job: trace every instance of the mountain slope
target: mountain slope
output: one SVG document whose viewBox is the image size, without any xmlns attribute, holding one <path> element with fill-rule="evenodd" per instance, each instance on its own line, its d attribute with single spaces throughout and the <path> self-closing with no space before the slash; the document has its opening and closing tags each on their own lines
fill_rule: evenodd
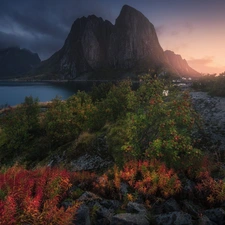
<svg viewBox="0 0 225 225">
<path fill-rule="evenodd" d="M 190 67 L 185 59 L 181 59 L 183 58 L 179 55 L 177 53 L 176 55 L 173 51 L 167 50 L 164 52 L 167 59 L 170 64 L 174 69 L 178 75 L 182 76 L 191 77 L 197 77 L 201 75 L 201 74 Z"/>
<path fill-rule="evenodd" d="M 120 77 L 124 73 L 147 72 L 151 70 L 159 72 L 163 71 L 179 75 L 185 73 L 188 67 L 188 74 L 197 72 L 192 70 L 185 63 L 178 65 L 174 63 L 167 53 L 165 53 L 159 43 L 155 28 L 143 14 L 130 6 L 124 5 L 114 25 L 107 21 L 93 15 L 77 19 L 72 26 L 69 34 L 62 48 L 48 59 L 42 62 L 39 68 L 33 71 L 33 75 L 42 75 L 42 77 L 50 79 L 74 79 L 84 74 L 97 73 L 96 79 L 104 79 L 104 77 L 100 77 L 100 73 L 114 72 L 119 71 Z"/>
<path fill-rule="evenodd" d="M 92 16 L 79 18 L 73 24 L 70 32 L 62 48 L 48 59 L 42 62 L 40 67 L 34 73 L 54 73 L 58 75 L 62 79 L 73 79 L 81 74 L 95 70 L 104 67 L 107 63 L 107 55 L 109 40 L 113 25 L 108 21 L 102 21 L 104 20 L 93 15 Z"/>
<path fill-rule="evenodd" d="M 30 52 L 29 50 L 25 49 L 21 49 L 17 47 L 11 47 L 4 49 L 0 49 L 0 79 L 12 78 L 14 77 L 21 76 L 28 72 L 30 70 L 40 64 L 41 61 L 38 55 L 38 54 Z"/>
</svg>

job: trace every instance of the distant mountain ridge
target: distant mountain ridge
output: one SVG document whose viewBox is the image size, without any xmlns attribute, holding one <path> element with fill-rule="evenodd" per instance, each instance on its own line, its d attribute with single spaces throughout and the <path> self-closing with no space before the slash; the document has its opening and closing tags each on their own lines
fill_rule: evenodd
<svg viewBox="0 0 225 225">
<path fill-rule="evenodd" d="M 42 62 L 40 66 L 32 72 L 32 75 L 41 75 L 53 79 L 74 79 L 84 74 L 102 71 L 113 71 L 134 72 L 160 71 L 169 72 L 181 76 L 184 71 L 186 76 L 197 75 L 197 72 L 193 70 L 180 59 L 177 58 L 176 63 L 174 63 L 175 55 L 165 53 L 159 43 L 155 28 L 143 14 L 137 10 L 127 5 L 124 5 L 114 25 L 110 22 L 94 15 L 86 17 L 79 18 L 74 22 L 62 48 L 51 56 L 50 58 Z"/>
<path fill-rule="evenodd" d="M 10 48 L 0 49 L 0 79 L 14 78 L 15 77 L 21 76 L 25 74 L 33 68 L 40 64 L 41 61 L 37 53 L 33 53 L 30 51 L 26 49 L 21 49 L 18 47 L 8 47 Z"/>
<path fill-rule="evenodd" d="M 176 54 L 172 51 L 168 50 L 167 49 L 164 53 L 166 57 L 169 62 L 170 65 L 175 69 L 177 74 L 180 76 L 184 76 L 195 77 L 200 76 L 200 73 L 195 70 L 189 66 L 186 60 L 184 59 L 182 59 L 181 55 Z"/>
</svg>

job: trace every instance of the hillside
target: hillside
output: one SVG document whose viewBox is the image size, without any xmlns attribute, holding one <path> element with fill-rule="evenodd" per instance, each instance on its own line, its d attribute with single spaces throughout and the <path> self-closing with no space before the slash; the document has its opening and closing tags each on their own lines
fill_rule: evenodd
<svg viewBox="0 0 225 225">
<path fill-rule="evenodd" d="M 200 73 L 196 71 L 188 65 L 187 61 L 184 59 L 182 59 L 181 55 L 176 54 L 173 52 L 169 50 L 166 50 L 164 53 L 169 63 L 174 69 L 179 76 L 188 77 L 200 77 L 201 75 Z"/>
<path fill-rule="evenodd" d="M 21 49 L 17 47 L 9 47 L 11 48 L 0 49 L 0 79 L 6 79 L 11 78 L 20 77 L 24 75 L 33 68 L 37 67 L 40 63 L 41 61 L 38 55 L 38 54 L 30 52 L 29 50 L 25 49 Z"/>
<path fill-rule="evenodd" d="M 79 92 L 64 102 L 57 98 L 45 106 L 45 110 L 40 110 L 38 102 L 31 97 L 27 97 L 22 105 L 11 109 L 1 115 L 0 120 L 0 158 L 2 167 L 0 173 L 0 220 L 4 224 L 18 224 L 22 223 L 37 224 L 49 224 L 54 223 L 60 225 L 103 224 L 114 225 L 120 224 L 137 225 L 144 225 L 151 224 L 160 225 L 185 224 L 190 225 L 207 223 L 222 225 L 225 221 L 225 213 L 223 206 L 225 201 L 224 188 L 224 155 L 213 143 L 209 145 L 209 140 L 201 128 L 202 123 L 200 118 L 193 108 L 192 100 L 187 92 L 181 92 L 166 81 L 152 78 L 148 76 L 139 77 L 142 81 L 137 89 L 133 91 L 130 80 L 121 81 L 117 84 L 106 83 L 94 88 L 91 93 Z M 207 104 L 214 105 L 214 100 L 209 102 L 196 99 L 196 103 L 201 109 Z M 165 90 L 169 90 L 169 95 L 165 95 Z"/>
</svg>

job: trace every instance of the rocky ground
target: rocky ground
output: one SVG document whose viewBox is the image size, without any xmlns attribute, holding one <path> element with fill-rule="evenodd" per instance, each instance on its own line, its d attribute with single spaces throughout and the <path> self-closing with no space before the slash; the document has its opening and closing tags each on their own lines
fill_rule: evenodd
<svg viewBox="0 0 225 225">
<path fill-rule="evenodd" d="M 217 208 L 212 208 L 199 204 L 198 200 L 188 196 L 194 193 L 196 183 L 183 176 L 182 195 L 167 199 L 156 197 L 148 204 L 141 198 L 137 198 L 134 202 L 126 200 L 127 193 L 129 193 L 129 188 L 127 184 L 122 182 L 120 188 L 121 200 L 109 199 L 103 198 L 91 192 L 83 190 L 78 199 L 80 206 L 78 210 L 74 224 L 79 225 L 167 225 L 225 225 L 225 202 L 222 202 L 215 207 Z M 207 150 L 207 143 L 210 143 L 210 148 L 214 145 L 214 149 L 225 150 L 225 98 L 216 97 L 212 97 L 203 92 L 190 92 L 194 107 L 201 116 L 203 120 L 203 126 L 206 138 L 208 139 L 205 145 Z M 68 159 L 65 154 L 55 156 L 48 162 L 48 166 L 52 166 L 56 164 L 61 164 L 64 162 L 68 165 L 72 171 L 84 171 L 82 170 L 97 171 L 105 168 L 114 163 L 112 159 L 107 157 L 109 149 L 104 135 L 98 137 L 92 146 L 94 150 L 90 153 L 84 152 L 75 160 Z M 83 188 L 78 185 L 71 186 L 71 192 L 78 192 Z M 72 202 L 69 199 L 62 203 L 65 207 L 69 206 Z M 70 147 L 71 151 L 79 146 L 75 143 Z"/>
<path fill-rule="evenodd" d="M 89 192 L 85 192 L 78 200 L 82 203 L 78 210 L 75 222 L 76 225 L 89 225 L 93 224 L 98 225 L 225 225 L 225 211 L 221 208 L 217 208 L 205 210 L 202 210 L 199 206 L 188 200 L 184 200 L 179 203 L 173 198 L 160 202 L 155 205 L 150 209 L 145 207 L 143 204 L 136 202 L 129 202 L 123 210 L 123 212 L 120 212 L 122 203 L 120 201 L 103 199 L 93 193 Z"/>
<path fill-rule="evenodd" d="M 205 92 L 190 92 L 194 106 L 196 110 L 201 116 L 203 120 L 204 129 L 205 133 L 208 137 L 209 141 L 213 146 L 219 150 L 225 150 L 225 98 L 221 97 L 214 97 L 210 96 Z"/>
<path fill-rule="evenodd" d="M 91 192 L 85 191 L 83 193 L 78 200 L 81 204 L 78 210 L 74 224 L 79 225 L 146 225 L 150 224 L 155 225 L 225 225 L 225 202 L 222 202 L 215 208 L 206 207 L 202 205 L 198 204 L 198 200 L 193 201 L 193 199 L 188 197 L 193 191 L 194 193 L 195 183 L 187 178 L 182 178 L 186 180 L 184 183 L 182 195 L 178 198 L 161 199 L 161 198 L 156 199 L 148 205 L 145 204 L 142 199 L 138 199 L 134 202 L 127 202 L 110 199 L 105 199 Z M 195 109 L 199 113 L 203 120 L 203 125 L 204 137 L 206 138 L 205 145 L 206 149 L 211 148 L 221 150 L 219 151 L 225 150 L 225 98 L 216 97 L 212 97 L 203 92 L 190 92 Z M 113 163 L 110 158 L 102 157 L 103 155 L 107 155 L 108 147 L 104 136 L 97 138 L 95 154 L 87 154 L 82 155 L 76 160 L 70 162 L 70 169 L 74 171 L 90 170 L 93 171 L 104 168 Z M 121 183 L 121 197 L 125 197 L 128 192 L 128 185 L 125 183 Z M 67 160 L 62 156 L 54 159 L 49 164 L 59 163 Z M 64 205 L 68 206 L 72 203 L 64 201 Z M 79 185 L 77 186 L 73 186 L 72 189 L 80 189 Z"/>
</svg>

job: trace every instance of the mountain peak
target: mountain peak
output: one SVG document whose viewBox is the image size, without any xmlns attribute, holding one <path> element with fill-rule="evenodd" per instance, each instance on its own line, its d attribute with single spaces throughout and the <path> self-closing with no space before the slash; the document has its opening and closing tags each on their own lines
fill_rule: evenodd
<svg viewBox="0 0 225 225">
<path fill-rule="evenodd" d="M 125 4 L 125 6 L 124 4 L 121 10 L 121 14 L 123 12 L 132 12 L 139 13 L 143 14 L 141 12 L 130 6 Z"/>
<path fill-rule="evenodd" d="M 128 5 L 124 5 L 122 8 L 118 17 L 116 20 L 116 24 L 117 26 L 122 25 L 124 26 L 125 25 L 127 26 L 132 24 L 136 21 L 140 21 L 144 23 L 144 24 L 149 23 L 153 26 L 145 16 L 139 11 L 132 7 Z"/>
<path fill-rule="evenodd" d="M 173 69 L 159 43 L 155 29 L 152 23 L 139 11 L 128 5 L 124 5 L 114 25 L 108 21 L 94 15 L 77 19 L 73 24 L 70 32 L 62 48 L 40 66 L 36 73 L 40 73 L 44 74 L 47 71 L 52 74 L 56 74 L 62 79 L 73 79 L 85 73 L 104 71 L 123 71 L 127 74 L 127 71 L 136 72 L 146 72 L 150 70 L 154 70 L 158 72 L 163 71 L 172 71 Z"/>
</svg>

